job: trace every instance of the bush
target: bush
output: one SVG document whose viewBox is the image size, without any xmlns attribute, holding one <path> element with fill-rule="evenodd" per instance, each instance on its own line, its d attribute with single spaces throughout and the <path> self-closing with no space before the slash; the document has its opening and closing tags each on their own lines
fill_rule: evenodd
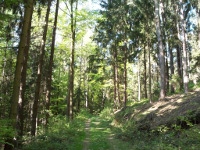
<svg viewBox="0 0 200 150">
<path fill-rule="evenodd" d="M 67 122 L 65 117 L 63 116 L 59 116 L 57 117 L 52 117 L 48 130 L 46 132 L 39 135 L 31 139 L 29 143 L 27 139 L 23 149 L 24 150 L 70 150 L 75 149 L 77 150 L 82 149 L 82 139 L 83 139 L 85 135 L 84 130 L 84 122 L 81 122 L 81 119 L 76 119 L 76 118 L 71 122 Z"/>
<path fill-rule="evenodd" d="M 11 121 L 7 119 L 3 119 L 1 120 L 0 121 L 0 144 L 4 144 L 7 142 L 5 140 L 9 138 L 14 137 L 15 133 L 15 132 L 11 125 Z"/>
<path fill-rule="evenodd" d="M 113 118 L 113 110 L 112 109 L 107 107 L 108 108 L 104 108 L 99 115 L 102 119 L 112 120 Z"/>
</svg>

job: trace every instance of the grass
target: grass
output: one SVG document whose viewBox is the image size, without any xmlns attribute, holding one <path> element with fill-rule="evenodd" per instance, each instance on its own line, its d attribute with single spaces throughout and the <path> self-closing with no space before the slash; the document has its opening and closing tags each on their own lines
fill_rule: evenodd
<svg viewBox="0 0 200 150">
<path fill-rule="evenodd" d="M 115 114 L 110 108 L 105 108 L 100 114 L 91 116 L 85 111 L 80 113 L 71 123 L 67 123 L 64 118 L 54 118 L 51 123 L 51 127 L 49 128 L 49 132 L 44 133 L 39 135 L 26 144 L 23 150 L 34 150 L 38 149 L 45 150 L 83 150 L 83 141 L 86 137 L 85 130 L 85 123 L 90 117 L 89 140 L 88 150 L 189 150 L 198 150 L 200 146 L 200 127 L 199 120 L 194 120 L 199 113 L 198 109 L 200 105 L 199 101 L 200 93 L 193 94 L 184 96 L 184 99 L 179 95 L 168 97 L 168 101 L 149 104 L 145 104 L 145 100 L 127 107 L 123 109 Z M 145 125 L 151 124 L 151 128 L 147 128 L 139 129 L 138 123 Z M 187 128 L 183 128 L 182 123 L 187 123 Z M 168 127 L 168 123 L 171 117 L 173 121 Z M 138 120 L 134 119 L 135 115 Z M 178 125 L 177 121 L 181 122 Z M 193 122 L 190 122 L 192 118 Z M 150 113 L 143 113 L 148 112 Z"/>
<path fill-rule="evenodd" d="M 131 149 L 132 145 L 129 143 L 116 138 L 115 133 L 112 126 L 111 125 L 111 121 L 113 121 L 107 118 L 109 117 L 103 118 L 105 117 L 104 115 L 100 114 L 100 118 L 99 116 L 96 116 L 91 119 L 90 134 L 90 141 L 89 150 L 123 150 L 121 149 L 127 150 Z M 110 118 L 112 118 L 111 115 Z M 103 115 L 104 117 L 102 117 Z"/>
<path fill-rule="evenodd" d="M 23 150 L 39 150 L 37 149 L 44 150 L 82 150 L 83 148 L 83 142 L 86 137 L 85 130 L 84 131 L 86 119 L 87 121 L 90 117 L 90 121 L 91 120 L 89 132 L 89 150 L 122 150 L 120 149 L 129 150 L 132 146 L 127 142 L 118 139 L 113 135 L 115 134 L 112 125 L 111 127 L 111 122 L 113 118 L 112 114 L 111 109 L 107 108 L 102 113 L 98 115 L 92 116 L 84 112 L 83 112 L 79 115 L 70 123 L 69 123 L 65 121 L 65 117 L 54 117 L 51 122 L 51 126 L 49 128 L 48 132 L 42 133 L 41 133 L 34 138 L 28 139 L 30 138 L 26 138 L 26 142 L 23 148 Z"/>
<path fill-rule="evenodd" d="M 190 150 L 198 150 L 200 146 L 200 124 L 191 126 L 191 128 L 187 129 L 183 129 L 179 126 L 174 127 L 174 129 L 170 129 L 166 126 L 162 126 L 153 131 L 140 131 L 135 127 L 135 123 L 134 123 L 127 125 L 127 123 L 126 123 L 117 128 L 116 126 L 115 130 L 116 136 L 120 139 L 126 142 L 131 143 L 132 147 L 127 150 Z"/>
<path fill-rule="evenodd" d="M 67 122 L 65 117 L 63 116 L 55 117 L 54 116 L 50 122 L 50 125 L 48 131 L 41 133 L 35 137 L 34 138 L 26 137 L 25 136 L 25 141 L 24 145 L 22 149 L 25 150 L 82 150 L 83 145 L 82 142 L 85 137 L 84 124 L 84 123 L 88 116 L 83 112 L 82 114 L 77 116 L 72 122 Z"/>
<path fill-rule="evenodd" d="M 115 121 L 113 124 L 115 132 L 117 137 L 122 140 L 132 144 L 131 150 L 193 150 L 198 150 L 200 146 L 200 130 L 199 111 L 200 105 L 199 100 L 200 96 L 200 92 L 192 92 L 186 95 L 182 94 L 172 96 L 168 97 L 167 101 L 162 101 L 151 104 L 134 104 L 123 110 L 123 109 L 115 115 Z M 148 111 L 150 113 L 144 113 Z M 144 128 L 138 128 L 142 126 Z"/>
<path fill-rule="evenodd" d="M 108 122 L 103 120 L 98 119 L 100 118 L 94 117 L 91 119 L 90 132 L 90 136 L 89 134 L 90 139 L 90 143 L 89 148 L 91 150 L 106 150 L 110 149 L 110 147 L 108 137 L 111 132 L 109 126 Z"/>
</svg>

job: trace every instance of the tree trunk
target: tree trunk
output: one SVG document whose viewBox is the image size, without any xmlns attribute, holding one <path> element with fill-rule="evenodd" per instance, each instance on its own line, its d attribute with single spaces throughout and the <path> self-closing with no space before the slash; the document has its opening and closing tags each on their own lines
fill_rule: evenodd
<svg viewBox="0 0 200 150">
<path fill-rule="evenodd" d="M 181 54 L 181 50 L 179 45 L 178 44 L 176 50 L 177 48 L 177 66 L 178 68 L 177 69 L 180 80 L 179 86 L 179 90 L 182 90 L 182 86 L 183 88 L 182 84 L 183 86 L 182 77 L 182 60 L 181 62 L 182 59 Z"/>
<path fill-rule="evenodd" d="M 74 62 L 75 50 L 76 34 L 76 16 L 74 16 L 74 15 L 77 10 L 78 5 L 78 1 L 75 1 L 72 0 L 70 3 L 71 12 L 70 16 L 71 20 L 71 50 L 70 64 L 69 77 L 68 94 L 67 107 L 67 114 L 68 120 L 72 120 L 73 118 L 73 105 L 74 89 Z M 73 8 L 73 3 L 75 2 L 75 11 Z"/>
<path fill-rule="evenodd" d="M 140 77 L 140 58 L 138 58 L 138 101 L 142 100 L 141 99 L 141 90 Z"/>
<path fill-rule="evenodd" d="M 118 67 L 119 69 L 118 64 L 117 58 L 118 59 L 117 57 L 116 62 L 116 68 L 117 66 L 116 70 L 116 74 L 117 88 L 117 102 L 119 107 L 121 104 L 121 100 L 120 87 L 119 73 L 119 71 Z M 117 52 L 117 51 L 116 50 L 116 52 Z"/>
<path fill-rule="evenodd" d="M 180 80 L 179 85 L 179 90 L 182 90 L 183 84 L 182 68 L 182 58 L 181 53 L 182 55 L 181 49 L 178 43 L 176 48 L 177 52 L 177 69 Z M 176 13 L 177 17 L 176 15 L 176 21 L 175 19 L 176 23 L 177 37 L 180 41 L 181 38 L 180 33 L 179 21 L 178 17 L 179 19 L 178 15 L 179 17 L 179 9 L 178 5 L 174 5 L 175 11 L 176 9 Z"/>
<path fill-rule="evenodd" d="M 127 103 L 127 45 L 125 45 L 124 48 L 124 54 L 125 52 L 124 57 L 124 107 L 126 107 Z"/>
<path fill-rule="evenodd" d="M 55 43 L 56 34 L 57 26 L 58 11 L 59 5 L 59 0 L 57 0 L 55 13 L 54 24 L 53 28 L 52 41 L 51 50 L 49 62 L 47 76 L 47 80 L 46 84 L 47 82 L 46 89 L 47 87 L 46 92 L 46 118 L 45 125 L 47 128 L 48 123 L 49 113 L 50 102 L 51 96 L 51 92 L 52 76 L 52 72 L 54 60 L 54 57 Z"/>
<path fill-rule="evenodd" d="M 47 13 L 46 11 L 45 24 L 43 34 L 40 50 L 39 58 L 38 69 L 36 84 L 35 91 L 35 97 L 33 105 L 32 114 L 31 120 L 32 118 L 31 125 L 31 135 L 34 136 L 35 136 L 36 132 L 37 115 L 38 113 L 38 104 L 40 96 L 41 79 L 42 75 L 43 66 L 44 60 L 45 51 L 46 39 L 48 26 L 50 10 L 51 4 L 51 0 L 48 0 Z"/>
<path fill-rule="evenodd" d="M 152 100 L 151 87 L 152 86 L 151 83 L 151 57 L 150 53 L 151 55 L 150 51 L 149 40 L 148 42 L 148 50 L 149 48 L 148 52 L 149 66 L 149 101 L 151 104 Z"/>
<path fill-rule="evenodd" d="M 119 80 L 118 65 L 118 54 L 117 45 L 115 42 L 115 45 L 113 49 L 113 58 L 114 56 L 113 61 L 114 61 L 113 64 L 114 66 L 113 67 L 114 83 L 114 100 L 115 106 L 118 110 L 118 106 L 119 107 L 121 102 L 120 99 L 120 92 L 119 83 L 120 85 Z"/>
<path fill-rule="evenodd" d="M 114 86 L 113 84 L 114 88 L 114 104 L 116 108 L 118 107 L 117 102 L 117 87 L 116 74 L 117 74 L 116 71 L 117 73 L 116 69 L 117 71 L 116 67 L 116 63 L 115 59 L 116 61 L 115 56 L 116 58 L 115 53 L 114 51 L 114 57 L 113 61 L 114 59 L 113 64 L 113 82 Z"/>
<path fill-rule="evenodd" d="M 166 94 L 169 90 L 169 71 L 168 58 L 166 58 Z"/>
<path fill-rule="evenodd" d="M 24 110 L 25 96 L 26 86 L 27 66 L 28 57 L 30 45 L 31 29 L 31 22 L 30 20 L 29 27 L 29 28 L 27 36 L 27 44 L 24 51 L 24 58 L 23 65 L 21 73 L 21 77 L 20 90 L 19 94 L 18 109 L 18 134 L 20 137 L 20 139 L 23 135 L 24 125 Z M 32 19 L 32 14 L 31 16 L 31 21 Z"/>
<path fill-rule="evenodd" d="M 171 76 L 170 74 L 170 78 L 171 80 L 174 74 L 174 67 L 173 54 L 172 49 L 170 46 L 169 48 L 170 62 L 170 70 Z M 169 85 L 171 86 L 170 91 L 171 95 L 172 94 L 175 92 L 174 89 L 174 85 L 173 84 Z"/>
<path fill-rule="evenodd" d="M 197 13 L 198 19 L 197 18 L 198 24 L 197 34 L 198 42 L 198 47 L 200 50 L 200 1 L 198 0 L 197 7 L 198 5 L 197 9 Z"/>
<path fill-rule="evenodd" d="M 25 5 L 24 19 L 23 23 L 22 32 L 20 38 L 19 48 L 17 58 L 15 74 L 14 80 L 12 97 L 11 102 L 11 107 L 9 115 L 9 117 L 12 121 L 12 124 L 13 128 L 17 129 L 17 120 L 18 106 L 20 87 L 21 75 L 22 65 L 23 67 L 24 56 L 24 52 L 26 47 L 28 34 L 29 32 L 30 25 L 32 13 L 33 11 L 33 0 L 29 0 Z M 6 143 L 4 149 L 7 150 L 12 150 L 13 148 L 11 145 L 7 144 Z M 13 141 L 14 143 L 13 139 L 8 139 L 7 142 L 14 144 Z"/>
<path fill-rule="evenodd" d="M 144 56 L 143 54 L 144 58 L 144 61 L 143 59 L 144 65 L 144 78 L 143 82 L 144 86 L 144 98 L 146 99 L 148 97 L 147 94 L 147 71 L 146 67 L 147 69 L 146 64 L 146 48 L 144 44 Z"/>
<path fill-rule="evenodd" d="M 160 100 L 165 99 L 165 60 L 164 56 L 165 57 L 163 45 L 162 38 L 160 23 L 159 12 L 159 2 L 158 0 L 154 0 L 155 6 L 155 13 L 156 29 L 158 43 L 159 53 L 159 60 L 160 76 L 160 96 L 159 98 Z"/>
<path fill-rule="evenodd" d="M 182 39 L 183 37 L 182 42 L 183 58 L 182 60 L 183 64 L 183 76 L 184 92 L 187 93 L 188 93 L 188 81 L 189 83 L 188 79 L 189 81 L 188 76 L 188 71 L 187 58 L 188 60 L 187 56 L 186 43 L 186 34 L 185 29 L 186 31 L 186 22 L 184 16 L 183 4 L 181 3 L 183 3 L 182 0 L 180 0 L 181 7 L 180 11 L 180 15 L 182 27 Z"/>
<path fill-rule="evenodd" d="M 84 93 L 85 103 L 85 107 L 87 110 L 88 106 L 88 93 L 87 95 L 88 91 L 88 75 L 87 74 L 83 74 L 84 76 L 83 87 L 84 91 L 83 95 Z M 87 69 L 87 68 L 85 65 L 84 70 L 85 73 Z M 84 65 L 86 63 L 86 59 L 84 59 Z"/>
</svg>

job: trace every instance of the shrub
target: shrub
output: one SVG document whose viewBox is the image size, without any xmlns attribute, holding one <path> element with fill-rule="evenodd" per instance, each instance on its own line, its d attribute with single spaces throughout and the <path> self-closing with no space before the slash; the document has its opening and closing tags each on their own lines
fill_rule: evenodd
<svg viewBox="0 0 200 150">
<path fill-rule="evenodd" d="M 11 137 L 14 137 L 15 133 L 14 129 L 11 127 L 11 123 L 10 120 L 6 119 L 2 119 L 1 121 L 0 119 L 0 142 L 1 144 L 5 144 L 7 142 L 5 140 Z"/>
<path fill-rule="evenodd" d="M 76 150 L 82 149 L 82 139 L 83 139 L 85 135 L 84 130 L 84 122 L 81 122 L 80 119 L 76 119 L 76 118 L 71 122 L 67 122 L 65 117 L 63 116 L 58 116 L 56 117 L 52 117 L 48 130 L 44 133 L 42 133 L 31 139 L 30 142 L 27 139 L 23 149 L 24 150 L 65 150 L 77 149 Z"/>
</svg>

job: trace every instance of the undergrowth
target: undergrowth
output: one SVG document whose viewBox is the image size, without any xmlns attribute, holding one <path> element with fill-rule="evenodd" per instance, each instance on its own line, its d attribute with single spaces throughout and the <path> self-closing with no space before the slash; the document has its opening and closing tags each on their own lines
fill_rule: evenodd
<svg viewBox="0 0 200 150">
<path fill-rule="evenodd" d="M 113 128 L 115 133 L 117 137 L 118 138 L 124 141 L 128 142 L 132 144 L 132 148 L 129 150 L 198 150 L 200 146 L 200 124 L 195 124 L 194 117 L 190 115 L 195 115 L 194 112 L 190 113 L 185 113 L 188 115 L 182 116 L 177 117 L 177 124 L 174 124 L 169 127 L 167 124 L 161 125 L 157 127 L 153 130 L 148 131 L 146 130 L 139 130 L 137 126 L 137 122 L 134 121 L 131 117 L 127 119 L 126 116 L 133 113 L 134 109 L 140 106 L 140 104 L 136 104 L 125 110 L 116 115 L 115 119 L 122 119 L 117 121 L 117 123 L 113 122 Z"/>
<path fill-rule="evenodd" d="M 112 109 L 110 108 L 105 108 L 98 116 L 94 116 L 91 118 L 90 131 L 90 139 L 89 150 L 130 150 L 131 148 L 131 144 L 129 143 L 116 138 L 115 135 L 112 124 L 111 124 L 114 117 L 114 114 Z"/>
<path fill-rule="evenodd" d="M 191 128 L 187 130 L 183 129 L 177 131 L 175 130 L 164 131 L 160 132 L 156 131 L 157 132 L 137 131 L 129 131 L 123 132 L 118 131 L 118 135 L 117 133 L 118 138 L 122 139 L 122 140 L 130 142 L 132 145 L 132 150 L 198 150 L 200 146 L 200 125 L 196 125 Z"/>
<path fill-rule="evenodd" d="M 84 123 L 85 121 L 88 117 L 88 113 L 84 111 L 79 114 L 79 115 L 75 117 L 73 121 L 69 122 L 66 121 L 66 117 L 64 116 L 58 116 L 52 117 L 51 121 L 50 119 L 49 127 L 47 131 L 43 133 L 42 132 L 35 137 L 25 137 L 25 142 L 23 148 L 23 150 L 74 150 L 82 150 L 82 142 L 85 137 L 84 127 Z"/>
<path fill-rule="evenodd" d="M 14 137 L 16 135 L 15 131 L 12 127 L 11 125 L 11 121 L 7 119 L 3 119 L 1 120 L 0 121 L 0 148 L 1 150 L 1 145 L 6 144 L 6 139 L 9 138 Z"/>
</svg>

